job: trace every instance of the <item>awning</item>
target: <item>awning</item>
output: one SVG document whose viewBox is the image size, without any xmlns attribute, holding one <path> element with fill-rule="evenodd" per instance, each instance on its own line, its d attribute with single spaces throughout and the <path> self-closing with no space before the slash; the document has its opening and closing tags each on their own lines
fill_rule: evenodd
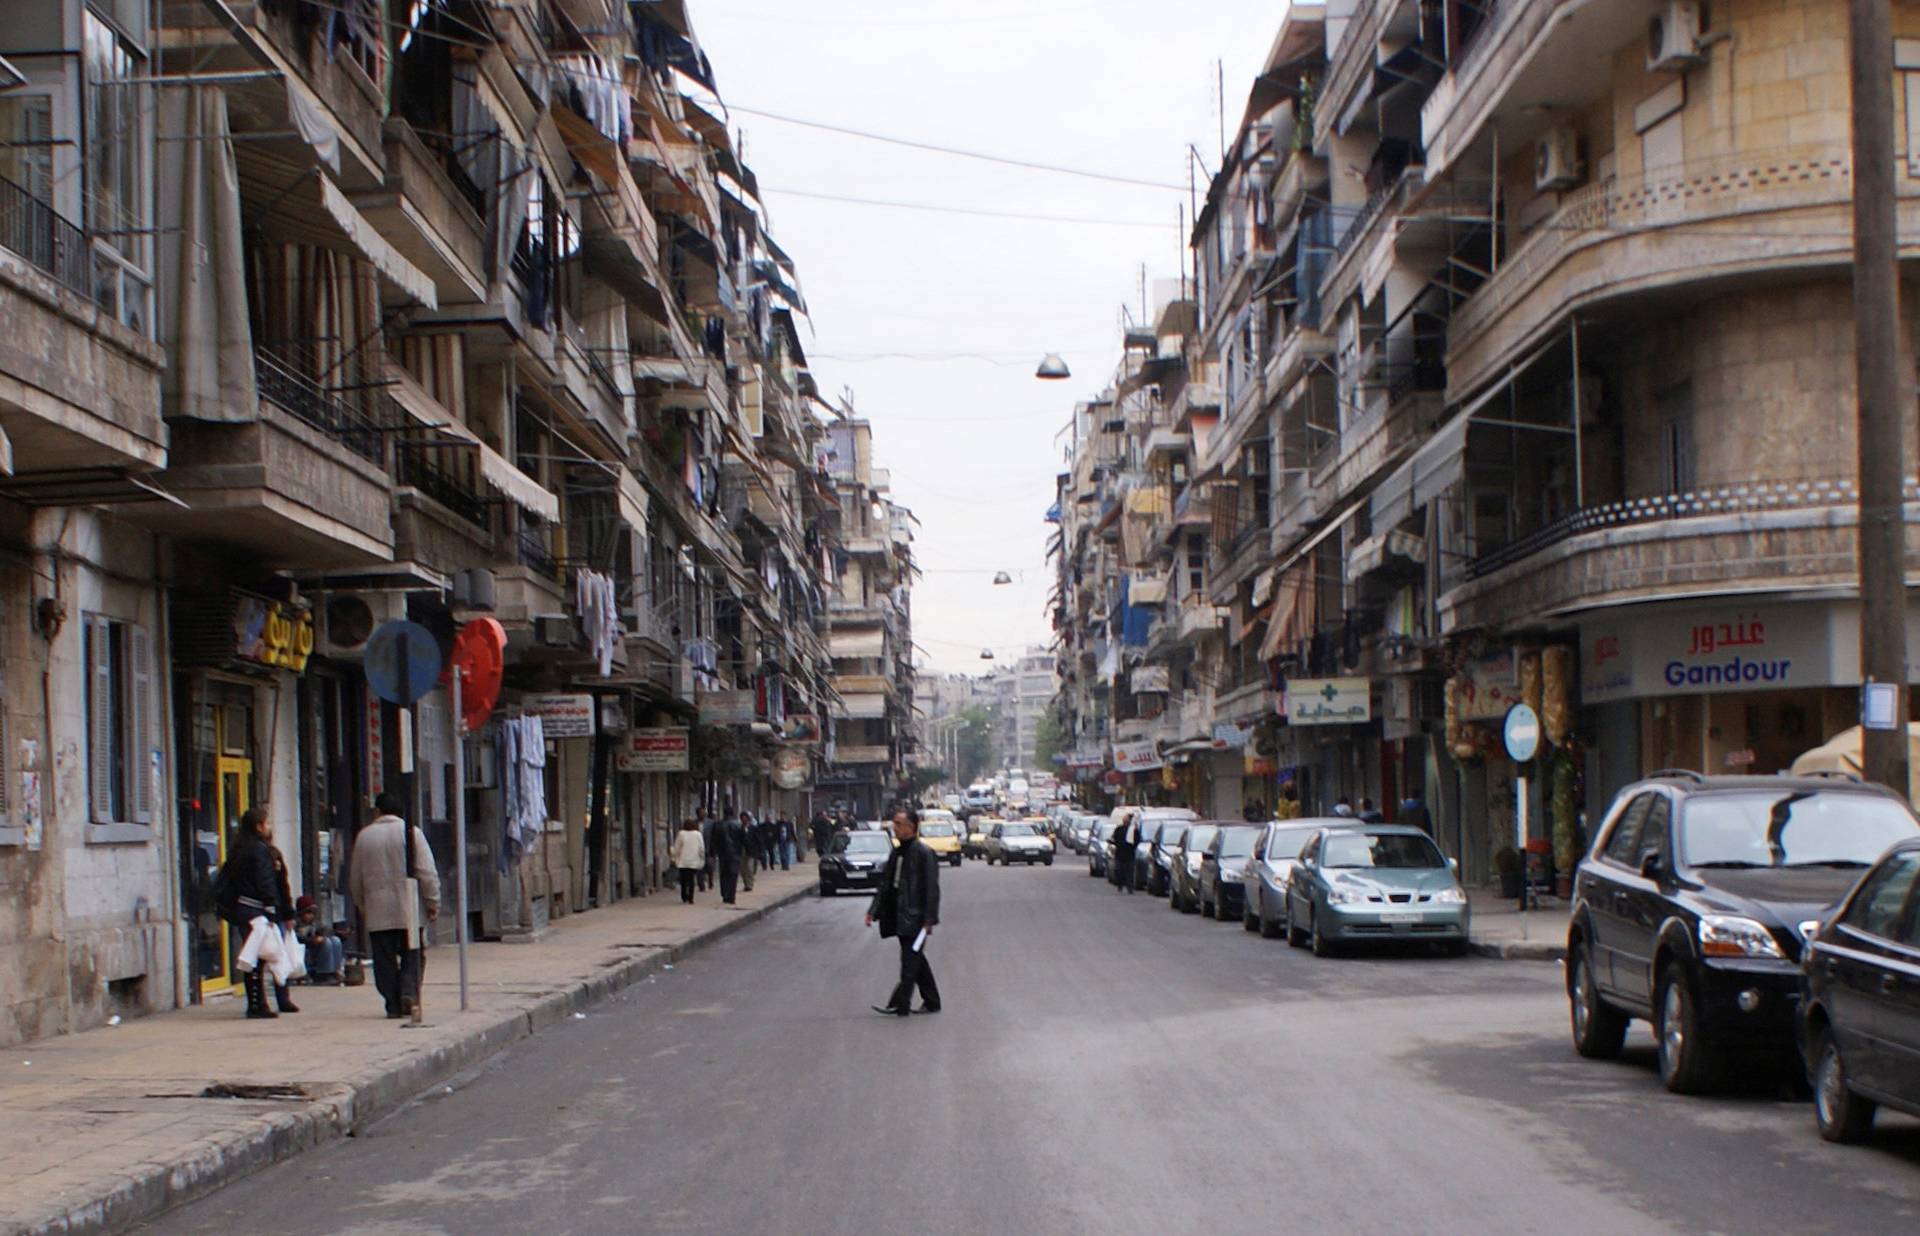
<svg viewBox="0 0 1920 1236">
<path fill-rule="evenodd" d="M 1268 661 L 1277 656 L 1282 648 L 1300 643 L 1311 635 L 1317 601 L 1317 580 L 1310 564 L 1289 572 L 1279 579 L 1266 635 L 1262 643 L 1259 656 L 1262 661 Z"/>
<path fill-rule="evenodd" d="M 830 634 L 829 647 L 831 656 L 836 659 L 878 659 L 885 655 L 885 631 L 876 630 L 871 632 L 835 631 Z"/>
<path fill-rule="evenodd" d="M 887 707 L 887 699 L 885 695 L 877 694 L 850 694 L 844 696 L 839 715 L 849 719 L 880 719 L 886 717 Z"/>
<path fill-rule="evenodd" d="M 1462 414 L 1441 428 L 1402 465 L 1374 490 L 1369 501 L 1370 522 L 1376 529 L 1389 529 L 1403 522 L 1460 480 L 1464 472 L 1464 453 L 1467 433 L 1471 423 L 1470 414 Z"/>
<path fill-rule="evenodd" d="M 401 255 L 353 205 L 325 174 L 315 173 L 319 186 L 319 202 L 354 248 L 383 276 L 396 287 L 430 310 L 438 307 L 437 290 L 431 278 Z"/>
<path fill-rule="evenodd" d="M 671 384 L 695 387 L 700 385 L 685 362 L 676 358 L 635 357 L 632 362 L 635 380 L 653 380 Z"/>
<path fill-rule="evenodd" d="M 540 485 L 487 445 L 476 440 L 474 445 L 480 460 L 482 475 L 487 484 L 524 510 L 549 522 L 557 522 L 559 514 L 558 498 Z"/>
<path fill-rule="evenodd" d="M 1167 594 L 1168 581 L 1165 576 L 1133 575 L 1129 581 L 1128 604 L 1133 605 L 1156 605 L 1164 602 Z"/>
</svg>

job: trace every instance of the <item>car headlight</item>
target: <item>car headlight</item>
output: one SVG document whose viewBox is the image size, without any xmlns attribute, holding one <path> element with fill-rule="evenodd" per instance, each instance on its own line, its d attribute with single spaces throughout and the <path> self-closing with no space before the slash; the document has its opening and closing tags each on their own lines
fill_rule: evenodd
<svg viewBox="0 0 1920 1236">
<path fill-rule="evenodd" d="M 1762 924 L 1750 918 L 1728 915 L 1707 914 L 1702 916 L 1697 930 L 1703 955 L 1709 957 L 1764 958 L 1785 960 L 1784 955 L 1770 931 Z"/>
<path fill-rule="evenodd" d="M 1364 903 L 1367 899 L 1367 894 L 1359 890 L 1337 887 L 1333 887 L 1328 890 L 1327 899 L 1329 904 L 1347 904 Z"/>
<path fill-rule="evenodd" d="M 1439 904 L 1463 904 L 1468 900 L 1463 890 L 1457 887 L 1453 887 L 1438 891 L 1431 896 L 1431 902 Z"/>
</svg>

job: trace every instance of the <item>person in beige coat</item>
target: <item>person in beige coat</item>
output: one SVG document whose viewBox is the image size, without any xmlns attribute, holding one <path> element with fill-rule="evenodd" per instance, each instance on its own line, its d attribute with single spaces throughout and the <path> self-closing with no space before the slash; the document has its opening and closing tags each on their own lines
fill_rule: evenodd
<svg viewBox="0 0 1920 1236">
<path fill-rule="evenodd" d="M 384 999 L 390 1020 L 410 1016 L 418 1003 L 422 973 L 423 924 L 439 915 L 440 889 L 433 856 L 423 833 L 400 818 L 401 804 L 396 796 L 384 792 L 375 799 L 376 817 L 357 835 L 350 858 L 349 890 L 369 936 L 376 987 Z M 407 904 L 408 845 L 412 845 L 412 878 L 418 883 L 418 905 L 410 910 Z"/>
<path fill-rule="evenodd" d="M 697 875 L 705 868 L 706 860 L 704 841 L 698 820 L 688 818 L 675 836 L 670 849 L 670 858 L 677 872 L 681 900 L 688 905 L 693 903 Z"/>
</svg>

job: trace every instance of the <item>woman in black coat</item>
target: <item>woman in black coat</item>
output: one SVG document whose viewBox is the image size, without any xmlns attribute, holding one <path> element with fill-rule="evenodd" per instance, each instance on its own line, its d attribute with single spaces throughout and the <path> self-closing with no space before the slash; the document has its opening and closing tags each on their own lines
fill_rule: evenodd
<svg viewBox="0 0 1920 1236">
<path fill-rule="evenodd" d="M 245 932 L 255 918 L 265 916 L 277 929 L 293 921 L 294 913 L 288 871 L 284 858 L 271 839 L 271 827 L 264 807 L 255 806 L 242 813 L 235 842 L 219 875 L 221 916 Z M 243 973 L 247 1018 L 273 1018 L 278 1015 L 265 1001 L 265 966 L 259 966 Z M 275 997 L 279 1012 L 298 1013 L 285 986 L 275 984 Z"/>
</svg>

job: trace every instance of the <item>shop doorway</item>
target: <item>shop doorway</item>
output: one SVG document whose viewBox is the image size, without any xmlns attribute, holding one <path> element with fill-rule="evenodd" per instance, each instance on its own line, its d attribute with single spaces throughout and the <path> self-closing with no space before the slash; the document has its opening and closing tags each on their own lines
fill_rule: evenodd
<svg viewBox="0 0 1920 1236">
<path fill-rule="evenodd" d="M 210 837 L 203 831 L 199 844 L 213 873 L 219 872 L 234 841 L 241 815 L 250 807 L 253 782 L 253 761 L 243 756 L 222 755 L 216 758 L 215 829 Z M 238 933 L 214 913 L 203 913 L 199 918 L 199 937 L 196 941 L 202 997 L 229 992 L 238 981 L 231 962 L 238 949 Z"/>
</svg>

